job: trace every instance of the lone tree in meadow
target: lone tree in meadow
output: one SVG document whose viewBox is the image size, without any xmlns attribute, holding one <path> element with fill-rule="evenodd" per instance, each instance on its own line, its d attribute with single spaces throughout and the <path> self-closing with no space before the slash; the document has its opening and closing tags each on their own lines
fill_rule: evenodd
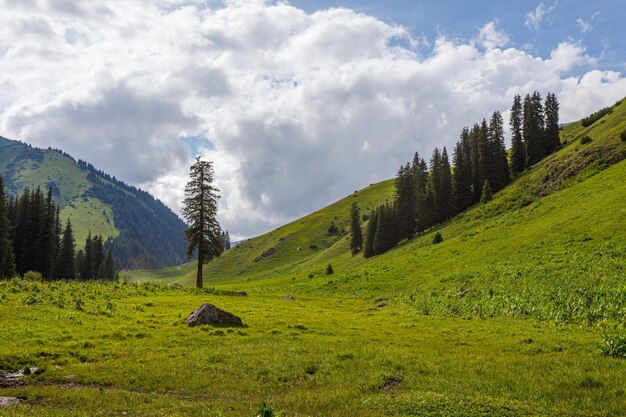
<svg viewBox="0 0 626 417">
<path fill-rule="evenodd" d="M 203 288 L 203 265 L 220 255 L 224 249 L 224 242 L 221 228 L 216 218 L 217 210 L 217 202 L 219 198 L 218 189 L 213 186 L 214 172 L 211 162 L 203 161 L 198 156 L 195 163 L 190 167 L 190 179 L 185 188 L 185 196 L 182 213 L 188 225 L 185 234 L 188 241 L 187 255 L 190 259 L 196 250 L 198 259 L 196 288 Z"/>
<path fill-rule="evenodd" d="M 354 255 L 360 252 L 363 248 L 363 235 L 361 227 L 361 220 L 359 208 L 356 202 L 354 202 L 351 207 L 350 211 L 351 223 L 351 234 L 350 245 L 352 254 Z"/>
</svg>

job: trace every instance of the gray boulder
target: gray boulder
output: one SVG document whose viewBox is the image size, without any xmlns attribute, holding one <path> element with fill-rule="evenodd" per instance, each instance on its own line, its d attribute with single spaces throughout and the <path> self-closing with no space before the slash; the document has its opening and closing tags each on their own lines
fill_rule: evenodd
<svg viewBox="0 0 626 417">
<path fill-rule="evenodd" d="M 3 408 L 21 404 L 22 402 L 20 399 L 12 397 L 0 397 L 0 408 Z"/>
<path fill-rule="evenodd" d="M 207 324 L 221 326 L 243 326 L 242 320 L 235 315 L 218 308 L 211 304 L 205 303 L 198 307 L 190 314 L 186 320 L 186 322 L 190 327 Z"/>
</svg>

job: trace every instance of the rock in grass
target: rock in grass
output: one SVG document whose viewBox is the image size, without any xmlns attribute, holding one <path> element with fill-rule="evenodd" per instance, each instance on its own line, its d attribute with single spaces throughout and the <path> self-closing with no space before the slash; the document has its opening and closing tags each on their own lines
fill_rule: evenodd
<svg viewBox="0 0 626 417">
<path fill-rule="evenodd" d="M 295 297 L 291 295 L 286 295 L 282 298 L 284 299 L 282 300 L 291 301 L 295 300 Z"/>
<path fill-rule="evenodd" d="M 0 397 L 0 408 L 4 408 L 21 404 L 22 401 L 20 399 L 12 397 Z"/>
<path fill-rule="evenodd" d="M 190 327 L 207 324 L 221 326 L 243 326 L 242 320 L 235 315 L 218 308 L 211 304 L 205 303 L 198 307 L 190 314 L 186 320 L 186 322 Z"/>
</svg>

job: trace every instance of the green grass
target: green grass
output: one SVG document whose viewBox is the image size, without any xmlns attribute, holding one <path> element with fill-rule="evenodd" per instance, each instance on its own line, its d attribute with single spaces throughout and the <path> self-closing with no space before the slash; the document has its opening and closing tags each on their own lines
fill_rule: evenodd
<svg viewBox="0 0 626 417">
<path fill-rule="evenodd" d="M 348 236 L 326 234 L 331 222 L 346 230 L 350 205 L 357 200 L 365 214 L 393 195 L 393 180 L 375 184 L 310 215 L 239 245 L 205 268 L 205 283 L 213 289 L 194 290 L 194 263 L 158 271 L 122 272 L 123 280 L 160 283 L 126 284 L 0 282 L 0 317 L 12 317 L 0 334 L 0 369 L 19 369 L 35 366 L 46 371 L 26 378 L 24 386 L 0 389 L 0 395 L 25 397 L 27 404 L 1 411 L 7 415 L 193 415 L 252 416 L 263 401 L 284 416 L 626 416 L 626 191 L 626 143 L 619 139 L 626 126 L 626 101 L 587 129 L 574 122 L 561 132 L 565 147 L 525 172 L 486 205 L 478 205 L 382 255 L 367 259 L 349 254 Z M 209 302 L 241 316 L 246 328 L 186 327 L 183 319 L 202 302 Z M 433 234 L 440 233 L 445 241 L 433 246 Z M 235 297 L 231 291 L 247 291 L 249 297 Z M 335 273 L 329 277 L 324 271 L 330 261 Z M 593 139 L 589 144 L 579 143 L 585 134 Z M 287 293 L 296 297 L 292 302 L 282 298 Z M 188 287 L 164 286 L 175 282 Z"/>
<path fill-rule="evenodd" d="M 78 165 L 71 159 L 55 151 L 47 150 L 40 150 L 44 158 L 40 161 L 20 157 L 22 152 L 38 152 L 18 142 L 0 140 L 0 148 L 2 152 L 0 158 L 0 172 L 6 175 L 7 171 L 17 185 L 20 193 L 26 188 L 35 189 L 42 184 L 53 183 L 58 187 L 58 193 L 54 196 L 61 209 L 61 218 L 64 223 L 70 216 L 72 222 L 74 237 L 79 247 L 83 247 L 85 239 L 90 231 L 94 234 L 99 234 L 105 238 L 118 236 L 120 231 L 115 228 L 111 207 L 92 197 L 84 198 L 83 194 L 93 186 L 87 178 L 87 172 L 80 169 Z M 14 162 L 12 169 L 8 169 L 10 162 Z"/>
<path fill-rule="evenodd" d="M 1 415 L 143 415 L 195 415 L 252 416 L 262 400 L 285 416 L 383 416 L 416 415 L 480 416 L 560 415 L 564 416 L 621 415 L 626 411 L 626 362 L 599 353 L 600 331 L 514 318 L 471 319 L 425 316 L 405 305 L 393 304 L 370 311 L 372 300 L 346 296 L 297 296 L 294 301 L 284 301 L 279 293 L 236 297 L 210 290 L 163 287 L 152 284 L 138 285 L 63 283 L 32 283 L 19 280 L 0 282 L 0 316 L 13 318 L 0 335 L 0 369 L 40 368 L 39 374 L 26 377 L 24 386 L 0 389 L 0 396 L 16 396 L 28 400 L 26 404 L 0 411 Z M 186 327 L 183 319 L 201 302 L 211 302 L 242 317 L 245 328 Z"/>
</svg>

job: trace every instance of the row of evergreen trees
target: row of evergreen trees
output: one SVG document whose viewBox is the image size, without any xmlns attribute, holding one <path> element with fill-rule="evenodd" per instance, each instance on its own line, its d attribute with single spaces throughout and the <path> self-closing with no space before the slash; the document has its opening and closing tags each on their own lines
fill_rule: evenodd
<svg viewBox="0 0 626 417">
<path fill-rule="evenodd" d="M 59 207 L 54 202 L 51 188 L 45 197 L 41 189 L 31 190 L 27 188 L 20 196 L 8 198 L 4 188 L 4 181 L 0 175 L 0 278 L 11 278 L 17 274 L 22 275 L 29 271 L 41 272 L 43 279 L 78 279 L 87 280 L 96 279 L 113 280 L 115 276 L 115 267 L 111 250 L 105 256 L 102 236 L 88 236 L 84 249 L 75 254 L 75 244 L 71 223 L 69 218 L 64 227 L 61 223 Z"/>
<path fill-rule="evenodd" d="M 373 256 L 387 251 L 399 242 L 448 219 L 480 201 L 488 201 L 494 193 L 505 187 L 511 179 L 557 149 L 560 144 L 559 135 L 559 104 L 555 95 L 549 93 L 543 103 L 540 94 L 536 91 L 523 99 L 516 94 L 510 113 L 511 151 L 508 156 L 505 146 L 503 118 L 499 111 L 494 112 L 488 122 L 484 119 L 470 128 L 464 127 L 454 148 L 452 163 L 445 147 L 441 150 L 434 148 L 429 164 L 416 152 L 412 162 L 400 167 L 395 182 L 395 202 L 379 206 L 370 216 L 363 242 L 357 205 L 351 209 L 351 226 L 352 234 L 351 247 L 353 254 L 363 251 L 365 257 Z"/>
</svg>

